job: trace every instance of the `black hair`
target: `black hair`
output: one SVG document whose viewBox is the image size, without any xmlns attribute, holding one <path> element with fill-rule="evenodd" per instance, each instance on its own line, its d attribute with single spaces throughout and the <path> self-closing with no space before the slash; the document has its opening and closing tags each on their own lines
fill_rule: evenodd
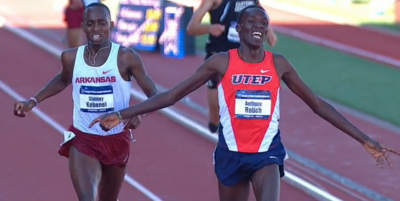
<svg viewBox="0 0 400 201">
<path fill-rule="evenodd" d="M 247 10 L 253 8 L 257 8 L 262 10 L 264 11 L 266 10 L 262 7 L 258 5 L 251 5 L 244 8 L 244 9 L 240 11 L 238 15 L 237 24 L 243 23 L 242 22 L 243 18 L 242 20 L 244 14 L 245 14 Z"/>
<path fill-rule="evenodd" d="M 87 10 L 92 7 L 101 7 L 101 8 L 105 9 L 106 12 L 109 17 L 111 18 L 111 14 L 110 10 L 106 5 L 102 3 L 99 3 L 95 2 L 97 3 L 92 3 L 86 6 L 85 9 L 83 16 L 83 19 L 85 19 Z"/>
</svg>

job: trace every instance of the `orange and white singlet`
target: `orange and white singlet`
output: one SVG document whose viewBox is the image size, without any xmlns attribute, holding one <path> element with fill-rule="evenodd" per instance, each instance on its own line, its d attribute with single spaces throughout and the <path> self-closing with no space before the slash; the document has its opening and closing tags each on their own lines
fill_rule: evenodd
<svg viewBox="0 0 400 201">
<path fill-rule="evenodd" d="M 229 150 L 238 152 L 249 153 L 267 152 L 275 135 L 279 133 L 280 103 L 280 79 L 277 73 L 274 65 L 272 52 L 265 51 L 265 59 L 261 62 L 256 64 L 244 62 L 238 54 L 238 49 L 231 49 L 229 52 L 229 65 L 225 74 L 218 85 L 219 111 L 223 138 Z"/>
</svg>

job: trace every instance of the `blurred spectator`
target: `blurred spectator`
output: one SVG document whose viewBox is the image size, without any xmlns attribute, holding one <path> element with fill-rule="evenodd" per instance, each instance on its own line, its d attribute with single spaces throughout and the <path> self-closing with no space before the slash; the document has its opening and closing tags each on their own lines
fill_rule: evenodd
<svg viewBox="0 0 400 201">
<path fill-rule="evenodd" d="M 66 23 L 66 37 L 69 49 L 70 48 L 77 47 L 84 44 L 85 43 L 83 35 L 83 33 L 80 28 L 83 16 L 84 8 L 84 4 L 82 0 L 69 0 L 69 4 L 68 4 L 66 9 L 65 10 L 65 17 L 64 19 Z"/>
<path fill-rule="evenodd" d="M 99 0 L 69 0 L 69 2 L 66 9 L 65 10 L 65 15 L 64 22 L 65 20 L 67 26 L 66 37 L 69 49 L 70 48 L 77 47 L 86 43 L 84 35 L 80 27 L 83 19 L 84 7 L 92 3 L 99 2 L 101 1 Z"/>
</svg>

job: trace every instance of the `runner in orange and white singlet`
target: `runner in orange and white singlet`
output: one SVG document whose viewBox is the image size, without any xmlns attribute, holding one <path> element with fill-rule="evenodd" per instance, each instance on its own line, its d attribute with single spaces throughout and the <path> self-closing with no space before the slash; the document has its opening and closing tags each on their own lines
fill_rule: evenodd
<svg viewBox="0 0 400 201">
<path fill-rule="evenodd" d="M 260 0 L 201 0 L 200 4 L 193 14 L 188 24 L 187 29 L 188 34 L 197 36 L 201 35 L 208 34 L 208 39 L 205 46 L 205 51 L 206 53 L 205 60 L 212 56 L 215 53 L 227 51 L 231 49 L 235 49 L 240 47 L 239 38 L 238 34 L 235 29 L 237 22 L 238 15 L 242 9 L 250 5 L 260 5 Z M 207 84 L 207 98 L 209 114 L 209 120 L 208 127 L 211 133 L 215 133 L 218 129 L 220 120 L 218 112 L 218 97 L 217 86 L 218 82 L 212 77 Z M 267 37 L 267 42 L 273 47 L 277 41 L 277 39 L 270 25 Z M 210 20 L 209 24 L 201 23 L 203 19 L 208 12 Z"/>
<path fill-rule="evenodd" d="M 253 5 L 245 8 L 239 14 L 236 29 L 240 38 L 240 47 L 226 52 L 216 53 L 204 62 L 193 75 L 170 90 L 157 95 L 134 106 L 115 112 L 102 115 L 92 121 L 90 127 L 100 122 L 100 127 L 107 131 L 125 119 L 164 108 L 172 105 L 190 93 L 204 85 L 209 79 L 213 77 L 218 79 L 217 89 L 218 93 L 220 121 L 219 134 L 219 140 L 214 153 L 214 166 L 216 175 L 218 179 L 219 201 L 247 201 L 251 182 L 257 201 L 278 201 L 280 192 L 280 177 L 284 176 L 283 167 L 284 161 L 287 157 L 285 149 L 281 141 L 279 128 L 280 112 L 280 81 L 285 82 L 289 89 L 302 99 L 315 113 L 357 141 L 372 155 L 379 165 L 383 166 L 385 160 L 393 167 L 388 156 L 389 152 L 400 155 L 395 151 L 380 144 L 354 126 L 329 104 L 319 97 L 303 82 L 290 62 L 282 55 L 263 50 L 265 39 L 268 33 L 269 18 L 263 7 Z"/>
<path fill-rule="evenodd" d="M 249 153 L 264 152 L 268 150 L 268 148 L 276 134 L 279 134 L 279 98 L 280 84 L 278 76 L 273 63 L 273 56 L 271 52 L 265 51 L 265 59 L 259 63 L 253 64 L 245 62 L 241 59 L 237 49 L 229 50 L 229 66 L 218 86 L 218 95 L 219 97 L 221 130 L 224 141 L 220 140 L 220 144 L 229 148 L 229 150 Z M 256 133 L 259 135 L 250 135 L 247 133 Z M 248 123 L 250 119 L 252 124 Z"/>
</svg>

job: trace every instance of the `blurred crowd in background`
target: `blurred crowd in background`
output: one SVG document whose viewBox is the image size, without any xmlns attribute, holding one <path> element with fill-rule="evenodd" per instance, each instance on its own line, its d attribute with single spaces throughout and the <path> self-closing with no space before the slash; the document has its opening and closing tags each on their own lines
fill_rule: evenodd
<svg viewBox="0 0 400 201">
<path fill-rule="evenodd" d="M 268 2 L 280 2 L 289 3 L 300 6 L 309 7 L 318 10 L 324 11 L 326 10 L 334 12 L 336 11 L 337 15 L 344 16 L 353 14 L 359 17 L 372 19 L 385 18 L 390 18 L 389 21 L 393 19 L 393 23 L 400 25 L 400 0 L 260 0 L 268 5 Z M 95 2 L 118 3 L 119 0 L 55 0 L 55 4 L 63 10 L 65 17 L 64 19 L 67 27 L 65 40 L 69 48 L 70 47 L 76 47 L 85 43 L 83 34 L 80 30 L 80 24 L 82 20 L 82 16 L 85 5 Z M 201 0 L 185 0 L 183 3 L 186 5 L 193 5 L 194 10 Z M 365 14 L 360 16 L 360 13 Z M 182 1 L 176 1 L 182 3 Z"/>
</svg>

